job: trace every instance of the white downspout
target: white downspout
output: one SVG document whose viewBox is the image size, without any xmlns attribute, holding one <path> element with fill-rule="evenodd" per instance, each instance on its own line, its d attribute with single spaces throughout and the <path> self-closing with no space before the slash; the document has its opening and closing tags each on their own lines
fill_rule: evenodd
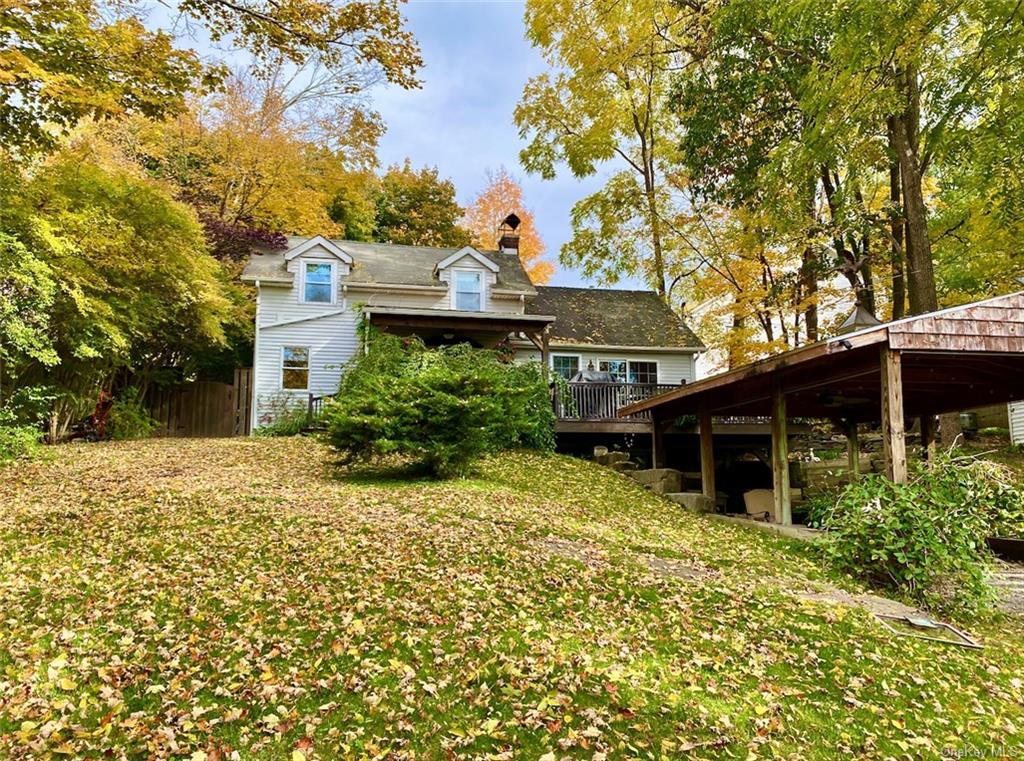
<svg viewBox="0 0 1024 761">
<path fill-rule="evenodd" d="M 255 435 L 258 419 L 258 411 L 257 376 L 258 370 L 260 325 L 261 309 L 261 290 L 259 278 L 255 280 L 256 296 L 255 327 L 254 338 L 253 366 L 251 380 L 251 407 L 250 436 Z"/>
</svg>

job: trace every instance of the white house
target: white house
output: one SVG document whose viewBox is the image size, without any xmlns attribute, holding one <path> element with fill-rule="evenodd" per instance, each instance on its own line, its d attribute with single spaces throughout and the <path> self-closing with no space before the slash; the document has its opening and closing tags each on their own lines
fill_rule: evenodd
<svg viewBox="0 0 1024 761">
<path fill-rule="evenodd" d="M 307 403 L 310 396 L 334 394 L 345 365 L 361 347 L 359 325 L 363 320 L 386 332 L 418 335 L 431 344 L 468 342 L 486 348 L 508 339 L 519 360 L 542 360 L 567 379 L 590 364 L 622 382 L 676 384 L 694 380 L 695 355 L 704 348 L 695 335 L 652 292 L 532 286 L 519 260 L 516 234 L 505 234 L 496 250 L 435 248 L 311 238 L 290 238 L 286 249 L 253 253 L 241 277 L 255 286 L 257 295 L 253 390 L 253 429 L 266 424 L 282 409 Z"/>
</svg>

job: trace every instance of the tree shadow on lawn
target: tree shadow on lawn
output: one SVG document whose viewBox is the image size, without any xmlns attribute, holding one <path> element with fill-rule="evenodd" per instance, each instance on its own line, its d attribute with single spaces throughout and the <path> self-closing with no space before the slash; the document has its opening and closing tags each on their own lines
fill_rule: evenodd
<svg viewBox="0 0 1024 761">
<path fill-rule="evenodd" d="M 395 456 L 364 462 L 347 463 L 339 461 L 330 461 L 326 466 L 327 476 L 353 485 L 370 486 L 391 486 L 415 483 L 437 483 L 445 480 L 431 473 L 428 463 L 409 458 Z"/>
</svg>

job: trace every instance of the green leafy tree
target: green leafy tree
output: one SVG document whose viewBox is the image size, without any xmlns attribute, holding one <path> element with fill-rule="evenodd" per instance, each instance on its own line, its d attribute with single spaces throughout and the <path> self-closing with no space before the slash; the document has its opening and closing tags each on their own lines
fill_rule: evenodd
<svg viewBox="0 0 1024 761">
<path fill-rule="evenodd" d="M 403 165 L 391 165 L 381 178 L 379 188 L 376 193 L 376 212 L 373 236 L 376 241 L 410 245 L 452 247 L 468 245 L 471 239 L 470 233 L 458 224 L 464 210 L 456 201 L 456 190 L 451 180 L 441 179 L 437 167 L 424 167 L 416 171 L 408 158 Z"/>
<path fill-rule="evenodd" d="M 30 316 L 41 325 L 48 316 L 52 349 L 57 361 L 52 367 L 26 356 L 11 368 L 20 385 L 52 385 L 60 392 L 50 431 L 57 435 L 99 386 L 108 386 L 129 375 L 135 378 L 141 390 L 164 367 L 184 367 L 199 349 L 224 342 L 224 325 L 234 317 L 228 296 L 232 289 L 221 266 L 207 251 L 202 229 L 190 208 L 172 199 L 167 187 L 150 179 L 100 141 L 90 140 L 72 145 L 49 158 L 32 177 L 21 173 L 15 182 L 6 183 L 0 205 L 0 231 L 31 252 L 47 268 L 54 284 L 53 300 L 43 313 Z"/>
<path fill-rule="evenodd" d="M 605 187 L 575 206 L 572 213 L 573 239 L 562 248 L 561 262 L 612 283 L 622 274 L 640 275 L 664 298 L 668 293 L 667 281 L 678 242 L 671 236 L 668 222 L 677 212 L 666 174 L 666 162 L 673 151 L 674 121 L 667 112 L 668 70 L 681 53 L 673 35 L 680 32 L 684 14 L 679 6 L 657 0 L 574 2 L 570 0 L 528 0 L 526 12 L 527 35 L 553 70 L 530 79 L 515 112 L 515 121 L 528 145 L 520 154 L 524 168 L 550 180 L 563 162 L 576 177 L 591 176 L 611 161 L 614 169 Z"/>
<path fill-rule="evenodd" d="M 0 5 L 0 146 L 19 155 L 53 147 L 57 138 L 86 117 L 103 118 L 135 113 L 156 119 L 183 108 L 185 95 L 197 82 L 204 70 L 195 52 L 174 49 L 172 38 L 163 32 L 150 32 L 133 16 L 107 21 L 91 0 L 56 0 L 47 3 L 18 0 Z"/>
<path fill-rule="evenodd" d="M 47 264 L 27 249 L 20 240 L 0 230 L 0 406 L 5 398 L 6 370 L 12 367 L 20 367 L 25 363 L 35 363 L 48 368 L 58 362 L 50 336 L 51 327 L 50 314 L 56 295 L 56 284 Z"/>
</svg>

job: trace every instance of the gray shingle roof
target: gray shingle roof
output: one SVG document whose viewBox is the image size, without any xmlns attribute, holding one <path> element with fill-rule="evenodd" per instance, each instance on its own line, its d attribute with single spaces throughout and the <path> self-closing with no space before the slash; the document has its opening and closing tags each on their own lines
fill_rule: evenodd
<svg viewBox="0 0 1024 761">
<path fill-rule="evenodd" d="M 353 257 L 354 264 L 350 273 L 344 280 L 349 283 L 380 283 L 429 286 L 440 284 L 434 273 L 437 264 L 458 250 L 454 248 L 439 248 L 334 240 L 335 244 Z M 534 290 L 516 254 L 480 249 L 480 253 L 498 265 L 496 288 L 532 295 Z M 254 253 L 242 274 L 244 280 L 253 280 L 257 278 L 290 282 L 293 275 L 286 270 L 283 250 Z M 289 249 L 306 241 L 307 237 L 289 237 L 288 242 Z"/>
<path fill-rule="evenodd" d="M 537 295 L 526 309 L 530 313 L 554 315 L 556 320 L 551 330 L 551 341 L 590 345 L 697 348 L 703 348 L 702 342 L 678 316 L 652 291 L 611 290 L 607 289 L 536 286 Z"/>
</svg>

